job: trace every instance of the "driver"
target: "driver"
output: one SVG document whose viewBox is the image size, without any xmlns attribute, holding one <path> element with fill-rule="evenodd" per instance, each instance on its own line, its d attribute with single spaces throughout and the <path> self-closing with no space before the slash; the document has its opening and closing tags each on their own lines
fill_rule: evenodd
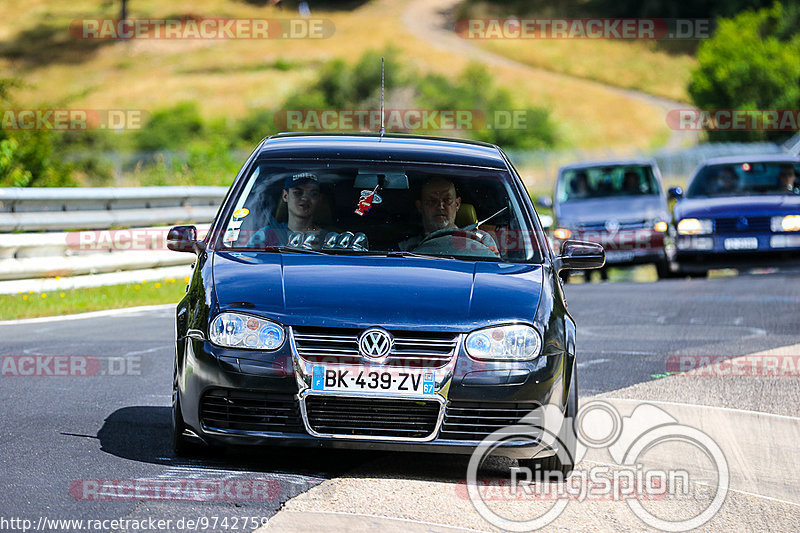
<svg viewBox="0 0 800 533">
<path fill-rule="evenodd" d="M 415 203 L 417 209 L 420 214 L 423 227 L 423 234 L 414 236 L 399 243 L 399 249 L 403 251 L 410 251 L 420 245 L 425 238 L 435 232 L 450 229 L 459 229 L 455 222 L 457 213 L 461 205 L 461 199 L 458 195 L 453 182 L 443 177 L 433 177 L 424 183 L 420 192 L 420 197 Z M 474 229 L 484 244 L 497 255 L 497 246 L 489 234 L 479 230 Z"/>
<path fill-rule="evenodd" d="M 796 186 L 796 176 L 792 165 L 782 165 L 778 178 L 779 182 L 779 188 L 781 192 L 792 194 L 797 194 L 798 190 Z"/>
</svg>

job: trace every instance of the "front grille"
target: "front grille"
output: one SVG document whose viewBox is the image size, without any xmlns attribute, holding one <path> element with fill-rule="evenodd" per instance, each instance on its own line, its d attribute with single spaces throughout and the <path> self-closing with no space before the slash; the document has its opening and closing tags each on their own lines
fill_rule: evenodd
<svg viewBox="0 0 800 533">
<path fill-rule="evenodd" d="M 754 217 L 735 217 L 717 218 L 715 221 L 715 232 L 721 234 L 744 233 L 767 233 L 771 231 L 770 227 L 771 223 L 770 217 L 766 216 L 756 216 Z"/>
<path fill-rule="evenodd" d="M 510 425 L 519 424 L 521 419 L 537 408 L 539 404 L 523 403 L 499 403 L 456 401 L 452 401 L 447 404 L 440 438 L 451 440 L 461 440 L 480 441 L 495 431 Z M 527 420 L 526 425 L 531 423 Z"/>
<path fill-rule="evenodd" d="M 261 392 L 253 392 L 219 389 L 215 389 L 203 394 L 200 406 L 200 417 L 202 425 L 207 429 L 237 430 L 263 432 L 305 433 L 301 424 L 298 404 L 293 395 L 283 394 L 278 395 Z"/>
<path fill-rule="evenodd" d="M 638 220 L 619 221 L 619 230 L 631 230 L 640 229 L 648 227 L 648 221 L 643 219 Z M 597 222 L 589 222 L 576 224 L 578 229 L 584 231 L 606 231 L 606 221 L 599 221 Z"/>
<path fill-rule="evenodd" d="M 305 400 L 306 415 L 309 426 L 318 433 L 347 436 L 374 436 L 400 438 L 424 438 L 430 436 L 435 431 L 441 408 L 440 402 L 429 400 L 404 400 L 369 398 L 354 398 L 308 395 Z"/>
<path fill-rule="evenodd" d="M 337 328 L 295 327 L 292 332 L 298 355 L 306 361 L 316 363 L 322 362 L 348 364 L 364 364 L 365 360 L 360 356 L 358 348 L 358 337 L 363 330 L 359 329 Z M 393 348 L 383 365 L 425 368 L 444 366 L 450 361 L 454 354 L 458 341 L 458 334 L 435 332 L 389 331 L 394 338 Z"/>
</svg>

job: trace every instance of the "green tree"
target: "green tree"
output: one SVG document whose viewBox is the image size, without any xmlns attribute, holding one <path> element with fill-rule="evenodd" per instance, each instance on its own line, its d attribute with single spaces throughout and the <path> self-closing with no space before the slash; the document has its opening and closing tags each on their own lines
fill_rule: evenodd
<svg viewBox="0 0 800 533">
<path fill-rule="evenodd" d="M 746 11 L 731 19 L 721 19 L 713 37 L 700 46 L 697 57 L 698 64 L 692 75 L 688 90 L 695 105 L 701 109 L 800 109 L 800 35 L 797 31 L 800 20 L 800 9 L 797 5 L 785 6 L 776 2 L 772 7 L 754 11 Z M 785 137 L 785 132 L 744 131 L 729 132 L 711 131 L 708 136 L 713 140 L 773 140 Z"/>
<path fill-rule="evenodd" d="M 188 143 L 204 135 L 204 122 L 194 101 L 184 101 L 170 108 L 162 109 L 153 112 L 146 126 L 136 132 L 136 143 L 138 148 L 142 150 L 177 149 L 185 148 Z"/>
<path fill-rule="evenodd" d="M 56 155 L 56 134 L 51 130 L 21 130 L 0 128 L 0 186 L 10 187 L 53 186 L 70 186 L 75 185 L 72 175 L 72 167 L 62 162 L 61 158 Z M 19 82 L 12 79 L 0 79 L 0 119 L 14 110 L 10 94 L 12 89 L 19 86 Z"/>
</svg>

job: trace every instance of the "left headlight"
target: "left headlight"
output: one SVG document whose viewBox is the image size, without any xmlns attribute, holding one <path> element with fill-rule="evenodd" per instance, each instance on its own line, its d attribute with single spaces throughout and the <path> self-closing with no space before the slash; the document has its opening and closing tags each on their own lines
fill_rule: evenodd
<svg viewBox="0 0 800 533">
<path fill-rule="evenodd" d="M 250 315 L 228 312 L 223 312 L 215 317 L 211 323 L 209 330 L 209 339 L 216 345 L 224 347 L 273 351 L 281 347 L 285 339 L 285 332 L 283 327 L 272 321 Z"/>
<path fill-rule="evenodd" d="M 486 360 L 522 361 L 536 358 L 540 353 L 542 343 L 540 334 L 535 328 L 525 325 L 508 325 L 503 326 L 484 328 L 473 332 L 468 335 L 466 341 L 466 352 L 475 359 Z"/>
</svg>

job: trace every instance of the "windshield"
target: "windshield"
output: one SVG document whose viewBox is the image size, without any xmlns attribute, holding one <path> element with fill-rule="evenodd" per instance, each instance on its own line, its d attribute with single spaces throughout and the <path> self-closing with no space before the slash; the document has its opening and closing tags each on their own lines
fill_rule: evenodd
<svg viewBox="0 0 800 533">
<path fill-rule="evenodd" d="M 743 195 L 781 194 L 800 194 L 800 184 L 796 177 L 800 172 L 800 164 L 782 163 L 760 163 L 744 163 L 717 165 L 712 165 L 702 169 L 691 183 L 686 197 L 713 197 Z"/>
<path fill-rule="evenodd" d="M 360 162 L 278 161 L 273 159 L 256 162 L 239 196 L 228 200 L 234 203 L 225 222 L 218 248 L 227 250 L 272 251 L 303 253 L 404 255 L 489 261 L 524 262 L 542 262 L 541 248 L 508 172 L 493 169 L 417 164 L 377 164 Z"/>
<path fill-rule="evenodd" d="M 659 195 L 660 191 L 651 166 L 647 165 L 619 165 L 611 166 L 586 167 L 565 170 L 560 174 L 558 186 L 557 198 L 559 202 L 621 196 Z"/>
</svg>

